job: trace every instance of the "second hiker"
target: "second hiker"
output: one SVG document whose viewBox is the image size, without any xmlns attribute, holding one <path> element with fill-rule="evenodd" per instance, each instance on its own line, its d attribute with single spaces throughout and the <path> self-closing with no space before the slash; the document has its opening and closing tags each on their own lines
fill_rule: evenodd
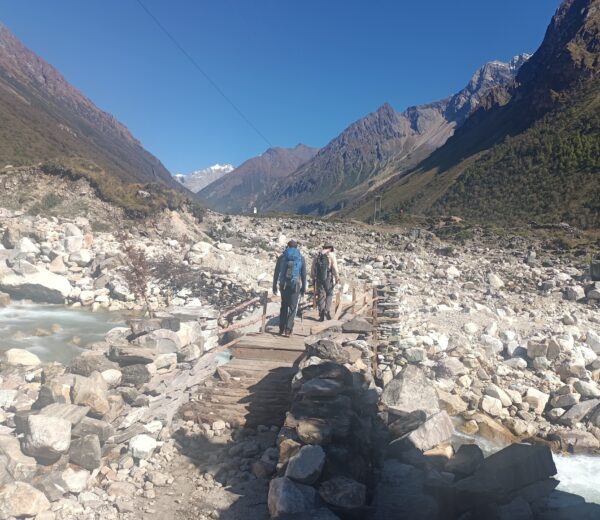
<svg viewBox="0 0 600 520">
<path fill-rule="evenodd" d="M 293 330 L 294 323 L 301 297 L 306 293 L 306 268 L 305 261 L 298 248 L 298 243 L 293 240 L 288 242 L 287 247 L 283 254 L 278 258 L 273 279 L 273 293 L 277 295 L 278 289 L 281 293 L 281 305 L 279 321 L 279 333 L 285 336 L 290 336 Z"/>
<path fill-rule="evenodd" d="M 315 292 L 320 321 L 331 320 L 331 307 L 334 289 L 339 280 L 339 273 L 333 245 L 326 244 L 315 258 L 312 265 L 311 276 L 315 288 Z"/>
</svg>

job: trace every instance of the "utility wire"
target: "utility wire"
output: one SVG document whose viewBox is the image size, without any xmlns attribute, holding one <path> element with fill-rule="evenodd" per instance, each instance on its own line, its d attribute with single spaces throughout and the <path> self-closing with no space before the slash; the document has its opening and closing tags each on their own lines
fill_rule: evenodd
<svg viewBox="0 0 600 520">
<path fill-rule="evenodd" d="M 260 138 L 266 142 L 269 147 L 273 146 L 269 140 L 250 120 L 241 110 L 224 92 L 218 85 L 177 40 L 157 18 L 144 4 L 141 0 L 135 0 L 140 6 L 154 22 L 159 28 L 171 41 L 175 46 L 188 60 L 205 78 L 222 97 L 254 131 L 258 134 Z"/>
</svg>

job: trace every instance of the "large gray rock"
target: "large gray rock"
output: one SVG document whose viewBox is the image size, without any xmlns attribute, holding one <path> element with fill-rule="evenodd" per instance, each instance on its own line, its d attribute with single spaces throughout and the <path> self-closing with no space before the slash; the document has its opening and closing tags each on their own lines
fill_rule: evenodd
<svg viewBox="0 0 600 520">
<path fill-rule="evenodd" d="M 50 509 L 50 503 L 44 494 L 29 484 L 24 482 L 13 482 L 0 487 L 0 518 L 23 517 L 32 517 Z"/>
<path fill-rule="evenodd" d="M 52 502 L 54 502 L 61 499 L 68 490 L 67 484 L 64 481 L 60 471 L 51 471 L 51 467 L 35 476 L 31 483 L 35 488 L 39 490 Z"/>
<path fill-rule="evenodd" d="M 444 410 L 431 416 L 421 425 L 407 436 L 406 440 L 416 448 L 422 451 L 426 451 L 447 441 L 452 437 L 454 430 L 452 422 L 449 416 Z"/>
<path fill-rule="evenodd" d="M 8 226 L 4 232 L 2 238 L 2 245 L 7 249 L 12 249 L 16 248 L 18 244 L 21 237 L 21 233 L 16 227 L 12 226 Z"/>
<path fill-rule="evenodd" d="M 58 403 L 67 404 L 71 404 L 71 389 L 73 382 L 73 376 L 68 374 L 63 374 L 48 381 L 40 387 L 40 391 L 36 402 L 33 408 L 41 409 L 51 404 Z"/>
<path fill-rule="evenodd" d="M 600 386 L 596 382 L 592 381 L 583 381 L 579 380 L 574 383 L 575 390 L 583 397 L 586 398 L 600 398 Z"/>
<path fill-rule="evenodd" d="M 600 335 L 593 330 L 589 329 L 586 336 L 586 342 L 589 346 L 596 354 L 600 354 Z"/>
<path fill-rule="evenodd" d="M 119 344 L 113 344 L 110 346 L 109 357 L 121 366 L 126 366 L 140 364 L 148 364 L 153 362 L 158 356 L 154 349 L 137 346 L 126 343 L 121 343 Z"/>
<path fill-rule="evenodd" d="M 392 380 L 384 389 L 380 401 L 391 409 L 406 413 L 421 410 L 425 411 L 428 416 L 435 414 L 439 411 L 439 407 L 437 395 L 434 387 L 421 369 L 413 365 L 408 365 L 405 369 Z"/>
<path fill-rule="evenodd" d="M 180 328 L 180 320 L 177 318 L 169 316 L 170 317 L 162 317 L 142 319 L 134 319 L 127 321 L 130 327 L 134 336 L 139 336 L 150 333 L 156 330 L 163 329 L 172 330 L 170 331 L 177 332 Z"/>
<path fill-rule="evenodd" d="M 285 477 L 272 479 L 269 486 L 268 499 L 268 508 L 272 518 L 279 518 L 285 515 L 289 515 L 311 511 L 316 505 L 316 491 L 311 487 L 296 483 Z"/>
<path fill-rule="evenodd" d="M 13 480 L 18 480 L 29 481 L 35 475 L 37 467 L 35 459 L 26 455 L 21 451 L 21 447 L 17 438 L 9 435 L 0 435 L 0 467 L 4 466 L 6 470 Z"/>
<path fill-rule="evenodd" d="M 69 372 L 79 375 L 87 377 L 91 376 L 93 372 L 101 373 L 106 370 L 117 369 L 118 365 L 115 363 L 110 361 L 102 352 L 86 351 L 71 360 L 67 366 Z"/>
<path fill-rule="evenodd" d="M 567 430 L 565 431 L 560 431 L 555 434 L 560 441 L 562 449 L 571 453 L 590 453 L 600 448 L 600 440 L 595 437 L 592 433 L 586 431 L 574 430 Z"/>
<path fill-rule="evenodd" d="M 109 423 L 105 421 L 96 419 L 89 417 L 85 417 L 72 429 L 72 436 L 76 438 L 83 437 L 89 435 L 93 435 L 97 436 L 101 444 L 107 441 L 110 437 L 114 435 L 114 427 Z"/>
<path fill-rule="evenodd" d="M 155 439 L 145 434 L 140 434 L 131 438 L 129 442 L 129 449 L 135 458 L 147 460 L 151 457 L 158 444 Z"/>
<path fill-rule="evenodd" d="M 154 372 L 150 367 L 154 366 L 150 364 L 135 364 L 122 367 L 122 375 L 121 384 L 125 386 L 132 386 L 139 387 L 150 381 L 154 373 Z"/>
<path fill-rule="evenodd" d="M 600 518 L 600 505 L 596 504 L 587 504 L 581 496 L 561 491 L 555 490 L 546 496 L 533 502 L 532 507 L 534 511 L 536 519 L 545 520 L 595 520 Z"/>
<path fill-rule="evenodd" d="M 534 518 L 533 513 L 529 504 L 523 497 L 518 497 L 507 504 L 498 507 L 495 513 L 497 520 L 533 520 Z"/>
<path fill-rule="evenodd" d="M 77 425 L 87 414 L 89 411 L 89 407 L 72 404 L 54 403 L 43 408 L 39 413 L 42 415 L 49 417 L 65 419 L 73 426 Z"/>
<path fill-rule="evenodd" d="M 153 350 L 156 354 L 160 354 L 178 352 L 182 346 L 181 340 L 177 333 L 171 330 L 165 329 L 158 329 L 137 338 L 133 341 L 136 345 Z"/>
<path fill-rule="evenodd" d="M 467 373 L 467 370 L 463 363 L 456 357 L 448 357 L 439 361 L 436 371 L 439 377 L 443 378 L 447 378 L 451 379 Z"/>
<path fill-rule="evenodd" d="M 65 419 L 40 415 L 31 415 L 27 417 L 26 433 L 22 445 L 22 451 L 44 464 L 52 463 L 58 460 L 60 456 L 68 451 L 71 440 L 71 423 Z"/>
<path fill-rule="evenodd" d="M 100 442 L 97 435 L 90 434 L 74 440 L 71 443 L 69 454 L 69 461 L 83 468 L 91 471 L 99 467 L 102 462 L 102 456 Z"/>
<path fill-rule="evenodd" d="M 581 421 L 587 416 L 592 414 L 596 408 L 600 405 L 600 399 L 590 399 L 578 403 L 573 406 L 563 415 L 559 418 L 559 422 L 568 426 L 572 426 Z"/>
<path fill-rule="evenodd" d="M 564 295 L 565 299 L 572 301 L 576 301 L 585 298 L 585 289 L 581 286 L 576 285 L 574 286 L 570 286 L 566 287 L 564 291 Z"/>
<path fill-rule="evenodd" d="M 309 380 L 304 383 L 298 393 L 308 398 L 317 397 L 329 397 L 337 395 L 341 393 L 345 390 L 344 382 L 342 381 L 331 379 L 314 378 Z"/>
<path fill-rule="evenodd" d="M 425 491 L 424 484 L 424 472 L 412 466 L 403 464 L 393 459 L 389 459 L 385 461 L 381 474 L 381 477 L 376 487 L 372 504 L 374 509 L 373 520 L 407 519 L 414 520 L 426 520 L 437 519 L 440 512 L 440 508 L 436 500 Z"/>
<path fill-rule="evenodd" d="M 502 498 L 517 490 L 522 489 L 534 483 L 545 480 L 556 474 L 556 470 L 550 449 L 545 446 L 533 446 L 522 444 L 513 444 L 485 459 L 482 465 L 472 476 L 459 481 L 454 486 L 456 497 L 455 504 L 462 512 L 489 502 L 501 502 Z"/>
<path fill-rule="evenodd" d="M 20 366 L 36 366 L 42 363 L 37 355 L 24 349 L 13 348 L 5 351 L 0 354 L 0 359 L 5 365 Z"/>
<path fill-rule="evenodd" d="M 325 453 L 322 447 L 317 445 L 306 445 L 301 448 L 297 454 L 290 458 L 285 474 L 286 477 L 302 484 L 313 484 L 319 477 L 325 463 Z"/>
<path fill-rule="evenodd" d="M 80 493 L 86 489 L 87 489 L 90 476 L 90 472 L 84 469 L 78 470 L 69 467 L 63 473 L 62 471 L 61 477 L 65 484 L 68 491 L 75 494 Z"/>
<path fill-rule="evenodd" d="M 371 324 L 365 319 L 360 317 L 357 317 L 345 323 L 342 326 L 342 331 L 345 333 L 370 334 L 373 329 Z"/>
<path fill-rule="evenodd" d="M 453 458 L 448 461 L 445 467 L 446 471 L 456 474 L 460 479 L 471 475 L 483 464 L 484 458 L 483 452 L 479 446 L 475 444 L 466 444 L 459 447 Z"/>
<path fill-rule="evenodd" d="M 327 339 L 321 339 L 319 341 L 306 345 L 306 351 L 308 356 L 315 356 L 325 360 L 327 360 L 342 364 L 350 362 L 350 353 L 339 343 L 333 340 Z"/>
<path fill-rule="evenodd" d="M 74 404 L 89 407 L 89 413 L 96 417 L 103 417 L 110 409 L 107 393 L 108 390 L 106 381 L 102 378 L 101 374 L 97 372 L 93 372 L 89 377 L 80 376 L 78 375 L 74 376 L 74 382 L 72 390 L 72 398 Z"/>
<path fill-rule="evenodd" d="M 52 273 L 48 270 L 36 267 L 23 261 L 20 262 L 28 265 L 26 266 L 22 265 L 20 272 L 14 270 L 6 271 L 0 271 L 0 291 L 6 292 L 14 299 L 22 299 L 31 300 L 38 303 L 64 303 L 73 288 L 66 277 Z"/>
<path fill-rule="evenodd" d="M 366 486 L 352 479 L 343 476 L 339 476 L 328 480 L 322 483 L 319 488 L 319 495 L 328 505 L 347 510 L 356 509 L 360 508 L 365 505 L 366 499 Z"/>
</svg>

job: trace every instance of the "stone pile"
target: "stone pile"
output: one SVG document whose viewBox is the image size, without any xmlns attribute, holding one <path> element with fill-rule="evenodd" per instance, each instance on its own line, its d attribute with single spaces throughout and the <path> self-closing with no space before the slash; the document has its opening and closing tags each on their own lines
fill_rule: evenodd
<svg viewBox="0 0 600 520">
<path fill-rule="evenodd" d="M 151 319 L 132 319 L 127 327 L 119 327 L 110 331 L 103 342 L 97 343 L 65 366 L 57 363 L 42 364 L 26 351 L 15 349 L 4 354 L 0 368 L 0 518 L 35 516 L 42 518 L 66 519 L 98 515 L 115 518 L 131 511 L 131 498 L 139 494 L 153 499 L 153 485 L 168 485 L 169 477 L 160 474 L 161 460 L 172 457 L 173 443 L 171 430 L 174 417 L 204 379 L 213 373 L 217 365 L 216 356 L 209 351 L 217 344 L 217 313 L 209 307 L 195 308 L 170 308 Z"/>
<path fill-rule="evenodd" d="M 301 363 L 300 369 L 292 384 L 294 400 L 278 438 L 279 451 L 275 477 L 271 480 L 268 499 L 269 510 L 273 519 L 295 514 L 294 518 L 362 518 L 367 512 L 367 486 L 373 477 L 372 462 L 375 457 L 377 422 L 376 407 L 378 392 L 373 383 L 369 365 L 369 347 L 363 339 L 345 340 L 339 337 L 310 338 L 307 342 L 307 359 Z M 358 321 L 348 329 L 356 330 Z"/>
<path fill-rule="evenodd" d="M 392 341 L 398 337 L 402 330 L 401 320 L 403 315 L 406 311 L 402 301 L 401 288 L 392 282 L 388 285 L 379 285 L 376 290 L 377 302 L 377 315 L 378 337 L 384 340 Z"/>
</svg>

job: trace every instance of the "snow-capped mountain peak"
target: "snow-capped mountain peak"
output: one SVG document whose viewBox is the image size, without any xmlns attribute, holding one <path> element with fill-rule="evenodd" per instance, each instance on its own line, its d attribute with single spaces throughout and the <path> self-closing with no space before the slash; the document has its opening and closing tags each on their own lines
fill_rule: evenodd
<svg viewBox="0 0 600 520">
<path fill-rule="evenodd" d="M 197 170 L 187 174 L 175 174 L 174 177 L 192 192 L 197 192 L 235 169 L 234 165 L 228 164 L 222 164 L 218 163 L 203 169 Z"/>
</svg>

